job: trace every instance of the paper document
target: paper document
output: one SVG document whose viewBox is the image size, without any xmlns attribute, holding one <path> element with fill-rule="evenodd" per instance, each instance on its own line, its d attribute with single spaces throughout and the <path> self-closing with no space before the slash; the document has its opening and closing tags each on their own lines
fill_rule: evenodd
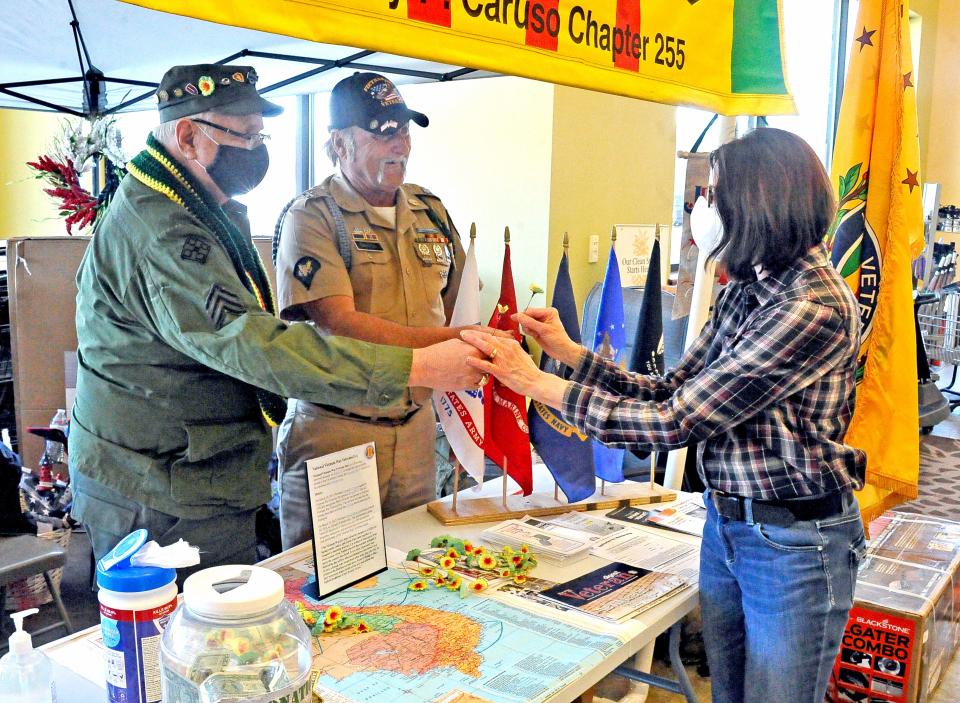
<svg viewBox="0 0 960 703">
<path fill-rule="evenodd" d="M 616 535 L 594 546 L 591 550 L 592 555 L 614 562 L 623 562 L 644 569 L 680 575 L 688 582 L 697 581 L 699 558 L 699 546 L 686 543 L 657 534 L 650 534 L 629 529 L 626 533 Z"/>
<path fill-rule="evenodd" d="M 385 570 L 387 566 L 375 448 L 374 442 L 347 449 L 307 461 L 307 478 L 310 498 L 316 580 L 314 597 L 321 598 Z"/>
</svg>

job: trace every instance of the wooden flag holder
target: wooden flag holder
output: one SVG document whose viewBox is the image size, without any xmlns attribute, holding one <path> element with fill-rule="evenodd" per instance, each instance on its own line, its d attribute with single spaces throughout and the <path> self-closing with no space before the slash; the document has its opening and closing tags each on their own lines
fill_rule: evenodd
<svg viewBox="0 0 960 703">
<path fill-rule="evenodd" d="M 574 503 L 568 503 L 548 492 L 534 492 L 527 496 L 507 495 L 505 503 L 502 496 L 494 497 L 469 498 L 449 496 L 427 504 L 427 511 L 443 525 L 458 525 L 491 522 L 520 518 L 526 515 L 537 516 L 555 515 L 573 511 L 607 510 L 619 507 L 669 502 L 677 498 L 676 492 L 650 482 L 625 481 L 624 483 L 606 483 L 603 494 L 598 491 L 587 499 Z"/>
</svg>

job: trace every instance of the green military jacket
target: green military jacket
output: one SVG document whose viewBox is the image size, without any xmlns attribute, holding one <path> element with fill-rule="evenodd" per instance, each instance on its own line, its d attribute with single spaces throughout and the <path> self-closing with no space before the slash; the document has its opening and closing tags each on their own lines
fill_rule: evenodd
<svg viewBox="0 0 960 703">
<path fill-rule="evenodd" d="M 80 266 L 77 279 L 78 380 L 71 427 L 70 467 L 157 511 L 193 519 L 213 516 L 227 507 L 240 510 L 254 507 L 269 499 L 267 469 L 273 437 L 261 416 L 254 385 L 284 396 L 343 406 L 372 405 L 384 407 L 403 400 L 411 363 L 411 350 L 322 335 L 310 323 L 286 323 L 264 311 L 240 280 L 227 253 L 214 235 L 185 209 L 131 177 L 125 178 L 98 228 Z M 232 221 L 249 237 L 249 225 L 242 206 L 232 201 L 223 207 Z"/>
</svg>

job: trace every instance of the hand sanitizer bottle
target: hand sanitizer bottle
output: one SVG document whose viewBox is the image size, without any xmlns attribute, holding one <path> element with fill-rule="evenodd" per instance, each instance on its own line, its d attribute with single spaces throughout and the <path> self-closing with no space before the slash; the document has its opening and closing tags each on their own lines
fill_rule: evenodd
<svg viewBox="0 0 960 703">
<path fill-rule="evenodd" d="M 9 652 L 0 661 L 0 703 L 56 703 L 52 674 L 52 665 L 46 654 L 33 649 L 31 635 L 23 629 L 23 619 L 38 612 L 37 607 L 12 614 L 16 630 L 9 638 Z"/>
</svg>

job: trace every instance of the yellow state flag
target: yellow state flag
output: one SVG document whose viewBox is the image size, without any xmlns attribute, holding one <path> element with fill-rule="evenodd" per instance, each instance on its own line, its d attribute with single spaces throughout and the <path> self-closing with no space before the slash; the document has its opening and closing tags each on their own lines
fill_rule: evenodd
<svg viewBox="0 0 960 703">
<path fill-rule="evenodd" d="M 826 239 L 833 261 L 857 296 L 863 326 L 857 372 L 858 383 L 855 412 L 845 441 L 867 452 L 867 484 L 858 496 L 866 523 L 892 506 L 916 497 L 919 468 L 918 406 L 915 327 L 913 317 L 911 261 L 923 248 L 923 226 L 916 103 L 906 0 L 861 0 L 841 106 L 831 176 L 838 189 L 838 213 Z"/>
</svg>

